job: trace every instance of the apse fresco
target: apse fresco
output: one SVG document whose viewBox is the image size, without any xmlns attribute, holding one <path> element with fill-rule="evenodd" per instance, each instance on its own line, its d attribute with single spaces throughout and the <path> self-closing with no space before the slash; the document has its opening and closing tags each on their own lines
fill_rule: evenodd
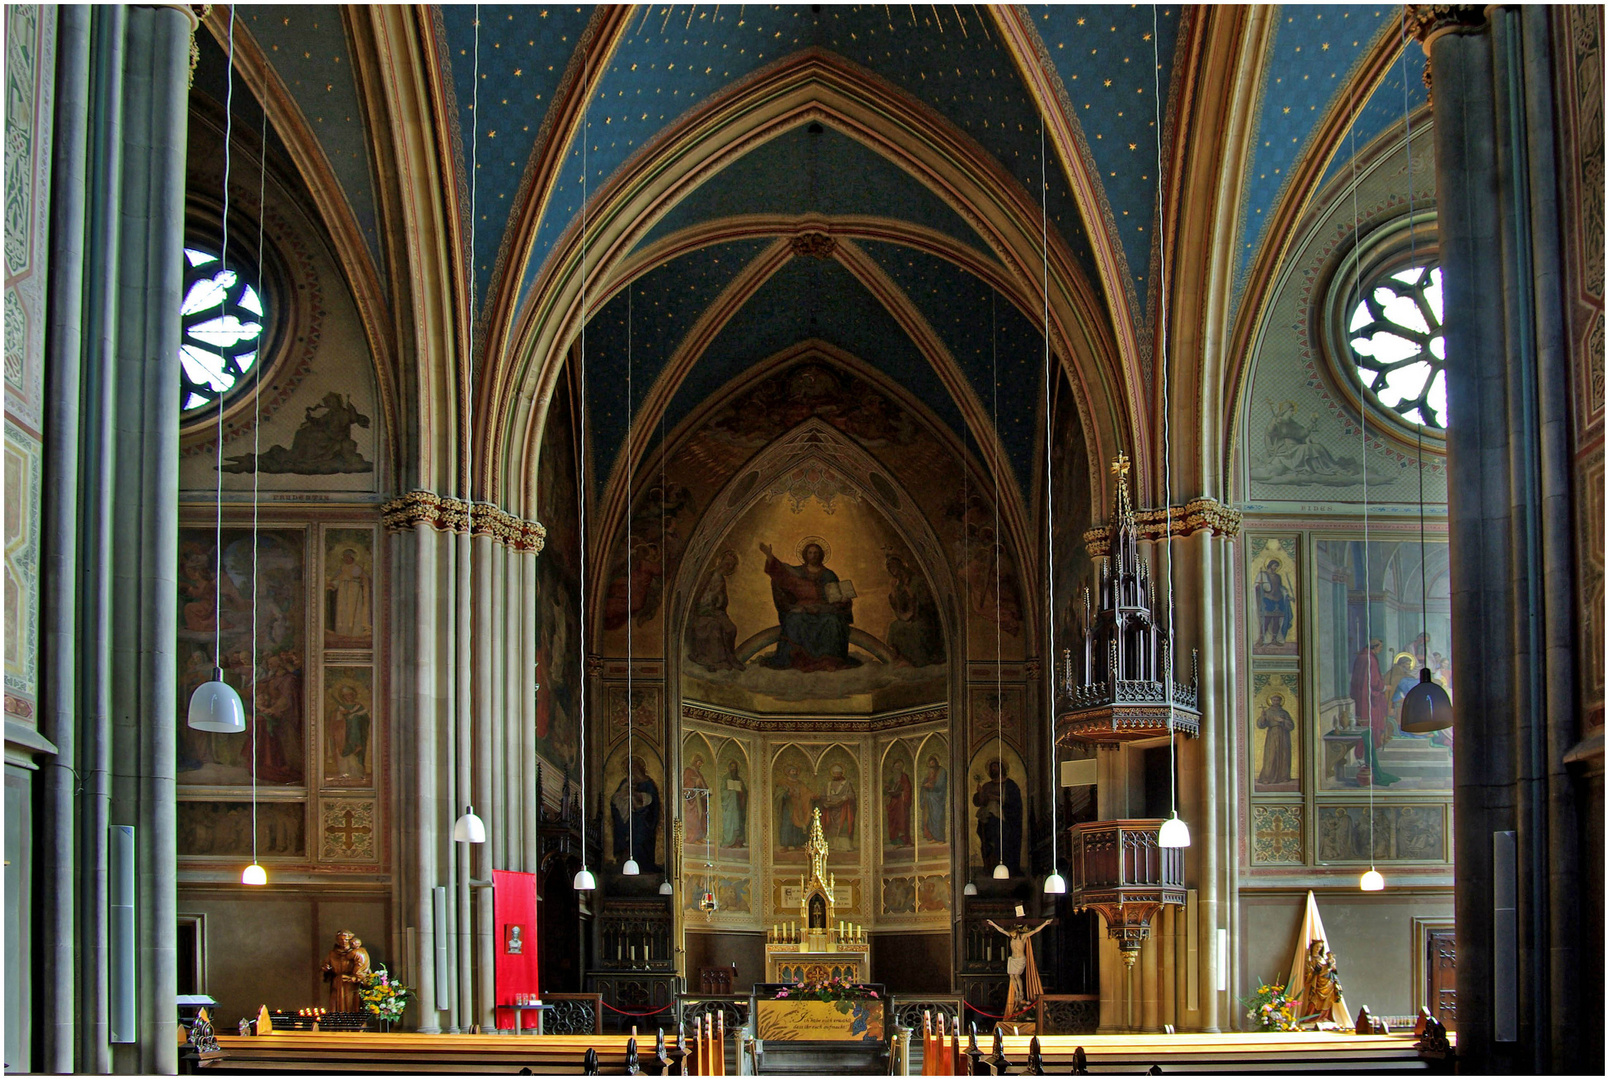
<svg viewBox="0 0 1609 1080">
<path fill-rule="evenodd" d="M 1419 681 L 1419 670 L 1425 666 L 1450 695 L 1456 696 L 1456 680 L 1449 654 L 1450 615 L 1447 544 L 1427 543 L 1422 563 L 1418 541 L 1324 540 L 1316 542 L 1315 651 L 1317 662 L 1318 741 L 1325 755 L 1320 767 L 1319 790 L 1354 791 L 1365 789 L 1451 793 L 1453 729 L 1418 735 L 1402 731 L 1399 724 L 1404 695 Z"/>
<path fill-rule="evenodd" d="M 663 689 L 656 685 L 610 685 L 607 692 L 606 703 L 608 722 L 608 739 L 610 744 L 627 739 L 646 739 L 655 743 L 659 743 L 663 693 Z"/>
<path fill-rule="evenodd" d="M 178 850 L 188 856 L 256 856 L 265 860 L 275 857 L 306 857 L 306 810 L 303 803 L 259 802 L 255 807 L 249 802 L 197 801 L 180 800 L 176 805 Z M 255 849 L 253 845 L 254 821 L 256 836 Z"/>
<path fill-rule="evenodd" d="M 882 748 L 881 817 L 880 839 L 883 863 L 893 863 L 949 857 L 950 784 L 948 743 L 942 736 L 932 735 L 925 738 L 902 738 L 891 741 Z"/>
<path fill-rule="evenodd" d="M 865 819 L 860 789 L 860 771 L 858 755 L 843 745 L 801 747 L 792 743 L 776 752 L 772 765 L 773 862 L 805 864 L 814 810 L 821 810 L 823 835 L 829 847 L 828 864 L 858 865 Z"/>
<path fill-rule="evenodd" d="M 985 636 L 992 657 L 994 628 L 1001 627 L 1003 655 L 1014 660 L 1023 657 L 1023 611 L 1017 561 L 1009 546 L 995 541 L 1003 533 L 992 489 L 980 486 L 946 444 L 931 433 L 923 417 L 864 379 L 822 359 L 805 359 L 786 366 L 735 395 L 662 456 L 652 450 L 638 462 L 630 520 L 614 541 L 601 647 L 612 654 L 625 654 L 629 624 L 633 652 L 660 651 L 666 581 L 676 581 L 693 525 L 712 509 L 713 499 L 756 453 L 811 417 L 843 433 L 897 476 L 934 530 L 949 562 L 965 580 L 969 639 L 978 656 Z M 733 649 L 746 638 L 725 626 L 723 614 L 737 621 L 736 594 L 743 576 L 761 572 L 765 561 L 756 544 L 768 541 L 783 562 L 799 566 L 804 560 L 788 541 L 813 532 L 833 540 L 838 560 L 853 552 L 872 565 L 873 576 L 846 571 L 842 562 L 829 559 L 824 565 L 854 582 L 861 597 L 863 580 L 890 595 L 902 573 L 885 567 L 880 548 L 854 532 L 834 537 L 817 528 L 763 536 L 741 532 L 719 547 L 695 578 L 701 622 L 697 644 L 683 643 L 707 670 L 731 670 Z M 827 518 L 855 502 L 854 479 L 807 469 L 779 479 L 766 496 L 792 507 L 814 502 Z M 920 611 L 933 573 L 906 560 L 904 611 Z M 923 635 L 919 616 L 916 631 L 894 646 L 914 667 L 932 659 L 938 644 Z M 855 625 L 887 642 L 888 620 L 865 624 L 857 604 Z M 762 478 L 753 473 L 749 488 L 739 484 L 734 497 L 749 498 Z M 874 493 L 886 505 L 895 494 L 891 487 Z M 724 574 L 721 569 L 727 551 L 734 562 Z M 876 486 L 877 477 L 859 481 Z"/>
<path fill-rule="evenodd" d="M 551 401 L 543 438 L 536 496 L 539 520 L 548 530 L 543 550 L 536 560 L 536 677 L 540 685 L 536 701 L 536 752 L 572 783 L 578 783 L 578 693 L 581 683 L 579 648 L 579 542 L 574 435 L 568 379 L 561 378 Z M 557 787 L 551 780 L 544 787 Z"/>
<path fill-rule="evenodd" d="M 1018 745 L 1023 744 L 1025 732 L 1025 691 L 1022 686 L 1002 683 L 980 687 L 975 682 L 968 690 L 968 744 L 973 747 L 1000 738 Z"/>
<path fill-rule="evenodd" d="M 684 695 L 717 704 L 762 711 L 872 712 L 941 700 L 947 687 L 947 646 L 927 575 L 891 524 L 844 479 L 815 476 L 810 494 L 782 491 L 761 499 L 733 525 L 699 575 L 683 643 Z"/>
<path fill-rule="evenodd" d="M 305 784 L 307 696 L 303 678 L 307 660 L 305 597 L 306 536 L 303 529 L 259 529 L 254 555 L 251 529 L 224 528 L 220 572 L 214 528 L 181 529 L 179 541 L 177 664 L 177 782 L 182 785 L 250 785 L 253 780 L 252 742 L 256 743 L 255 778 L 260 785 L 289 786 Z M 224 679 L 240 693 L 253 740 L 193 730 L 185 722 L 192 692 L 212 677 L 215 643 Z M 255 634 L 257 662 L 251 660 Z"/>
<path fill-rule="evenodd" d="M 710 776 L 714 771 L 715 756 L 708 741 L 697 733 L 686 736 L 683 746 L 683 766 L 680 787 L 681 806 L 680 811 L 684 825 L 684 843 L 690 848 L 699 848 L 713 845 L 715 827 L 713 823 L 718 814 L 715 795 Z"/>
<path fill-rule="evenodd" d="M 1002 861 L 1013 876 L 1023 873 L 1026 771 L 1021 758 L 1009 744 L 986 743 L 974 753 L 968 767 L 965 795 L 970 812 L 969 862 L 975 873 L 987 873 Z"/>
<path fill-rule="evenodd" d="M 662 825 L 669 817 L 665 802 L 666 788 L 663 763 L 652 747 L 636 746 L 629 757 L 629 777 L 627 748 L 621 744 L 609 757 L 602 772 L 607 863 L 617 871 L 629 856 L 636 858 L 641 874 L 658 873 L 663 867 L 664 844 L 661 836 Z"/>
</svg>

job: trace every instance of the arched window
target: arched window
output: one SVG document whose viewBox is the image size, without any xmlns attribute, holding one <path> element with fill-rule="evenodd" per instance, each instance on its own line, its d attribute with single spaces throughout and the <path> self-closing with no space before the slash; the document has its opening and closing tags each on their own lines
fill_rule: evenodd
<svg viewBox="0 0 1609 1080">
<path fill-rule="evenodd" d="M 1440 264 L 1432 261 L 1402 267 L 1379 274 L 1363 291 L 1346 322 L 1352 372 L 1381 405 L 1399 415 L 1406 423 L 1437 431 L 1446 430 L 1448 419 L 1446 396 L 1446 352 L 1443 328 L 1442 274 Z"/>
<path fill-rule="evenodd" d="M 235 264 L 225 265 L 216 252 L 197 247 L 185 247 L 185 288 L 181 311 L 182 324 L 179 351 L 181 374 L 181 408 L 186 415 L 215 402 L 238 389 L 260 358 L 267 315 L 262 295 Z"/>
</svg>

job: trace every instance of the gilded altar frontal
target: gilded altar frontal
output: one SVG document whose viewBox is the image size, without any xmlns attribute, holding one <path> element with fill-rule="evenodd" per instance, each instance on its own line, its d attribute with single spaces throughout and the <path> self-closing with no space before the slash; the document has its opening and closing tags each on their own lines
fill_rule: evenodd
<svg viewBox="0 0 1609 1080">
<path fill-rule="evenodd" d="M 1603 1072 L 1604 320 L 1603 10 L 1583 5 L 443 5 L 6 6 L 4 619 L 6 755 L 3 1059 L 9 1073 L 445 1071 L 881 1075 L 1125 1070 Z"/>
</svg>

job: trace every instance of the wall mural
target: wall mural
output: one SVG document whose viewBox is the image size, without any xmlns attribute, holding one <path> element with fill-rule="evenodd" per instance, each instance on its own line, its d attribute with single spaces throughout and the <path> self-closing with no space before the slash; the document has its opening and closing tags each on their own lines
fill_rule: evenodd
<svg viewBox="0 0 1609 1080">
<path fill-rule="evenodd" d="M 189 527 L 180 531 L 178 638 L 177 783 L 192 785 L 249 785 L 252 781 L 250 741 L 193 730 L 185 722 L 189 699 L 196 688 L 211 678 L 215 633 L 225 680 L 240 692 L 256 742 L 256 782 L 264 785 L 299 785 L 305 783 L 306 697 L 302 677 L 306 666 L 305 565 L 306 534 L 304 529 L 260 529 L 256 547 L 257 588 L 253 588 L 253 547 L 251 530 L 224 528 L 222 573 L 216 573 L 215 530 Z M 254 590 L 256 595 L 256 665 L 252 662 Z"/>
<path fill-rule="evenodd" d="M 626 746 L 620 745 L 608 758 L 603 771 L 603 797 L 605 801 L 606 835 L 609 842 L 607 860 L 617 870 L 629 856 L 637 860 L 641 874 L 658 873 L 662 867 L 661 825 L 665 819 L 664 793 L 666 789 L 663 762 L 651 747 L 637 745 L 631 755 L 628 769 Z"/>
<path fill-rule="evenodd" d="M 544 787 L 553 802 L 567 777 L 577 784 L 579 759 L 577 693 L 582 681 L 576 645 L 579 639 L 579 549 L 575 446 L 568 378 L 561 378 L 552 398 L 543 435 L 536 496 L 539 519 L 548 530 L 544 549 L 536 560 L 535 606 L 536 616 L 536 677 L 539 684 L 536 708 L 536 752 L 551 768 L 544 770 Z"/>
<path fill-rule="evenodd" d="M 858 864 L 863 820 L 859 787 L 860 773 L 857 755 L 843 745 L 804 748 L 792 743 L 777 752 L 772 763 L 773 862 L 804 865 L 813 809 L 821 809 L 823 833 L 829 846 L 828 864 Z"/>
<path fill-rule="evenodd" d="M 943 736 L 935 734 L 922 738 L 893 740 L 883 748 L 881 789 L 883 805 L 881 840 L 882 859 L 886 863 L 950 857 L 949 818 L 950 809 L 949 744 Z"/>
<path fill-rule="evenodd" d="M 970 638 L 975 650 L 986 635 L 993 656 L 993 627 L 1003 627 L 1005 657 L 1023 657 L 1021 590 L 1014 553 L 997 539 L 997 508 L 947 446 L 929 431 L 925 421 L 865 380 L 830 363 L 811 359 L 796 362 L 736 395 L 660 458 L 650 454 L 637 464 L 638 485 L 628 523 L 614 546 L 600 651 L 624 656 L 628 618 L 637 655 L 662 654 L 664 581 L 678 575 L 688 536 L 726 483 L 760 450 L 811 416 L 853 439 L 902 481 L 965 583 Z M 928 577 L 901 544 L 891 544 L 900 563 L 890 566 L 883 555 L 884 539 L 845 526 L 832 531 L 802 524 L 762 534 L 751 528 L 737 528 L 695 577 L 691 615 L 681 647 L 702 672 L 734 672 L 753 659 L 735 655 L 753 629 L 741 615 L 737 592 L 754 583 L 766 584 L 758 542 L 770 543 L 779 561 L 796 567 L 805 564 L 798 540 L 812 533 L 831 541 L 823 565 L 856 585 L 852 627 L 871 633 L 916 669 L 930 665 L 953 644 L 935 641 L 930 630 Z M 869 492 L 886 502 L 898 496 L 882 477 L 848 478 L 831 468 L 810 466 L 791 470 L 762 492 L 765 505 L 833 521 L 871 516 Z M 733 491 L 734 502 L 751 498 L 762 479 L 756 472 Z M 863 610 L 874 589 L 888 610 L 872 620 Z M 896 607 L 904 624 L 888 638 Z M 773 610 L 768 625 L 782 621 Z M 887 531 L 882 522 L 871 533 Z"/>
<path fill-rule="evenodd" d="M 373 677 L 370 668 L 329 666 L 324 669 L 323 716 L 324 746 L 323 764 L 325 785 L 341 787 L 368 787 L 373 785 Z"/>
<path fill-rule="evenodd" d="M 646 739 L 657 744 L 660 736 L 663 694 L 663 688 L 657 685 L 634 685 L 612 684 L 607 688 L 606 707 L 608 722 L 608 739 L 610 744 L 628 739 L 628 733 L 633 740 Z"/>
<path fill-rule="evenodd" d="M 1252 753 L 1253 791 L 1258 794 L 1301 791 L 1301 728 L 1298 722 L 1300 706 L 1300 688 L 1295 673 L 1258 673 L 1253 676 L 1252 720 L 1247 741 Z"/>
<path fill-rule="evenodd" d="M 1325 757 L 1320 776 L 1321 790 L 1355 790 L 1368 785 L 1398 791 L 1451 792 L 1453 729 L 1422 735 L 1403 732 L 1398 723 L 1403 697 L 1417 683 L 1420 667 L 1426 665 L 1451 696 L 1456 693 L 1447 643 L 1451 640 L 1447 545 L 1443 542 L 1426 545 L 1426 566 L 1421 567 L 1419 543 L 1396 541 L 1320 540 L 1314 546 L 1318 585 L 1315 608 L 1318 644 L 1318 721 Z M 1421 568 L 1428 596 L 1429 615 L 1421 615 Z"/>
<path fill-rule="evenodd" d="M 1295 536 L 1277 537 L 1252 536 L 1248 541 L 1251 552 L 1249 571 L 1252 583 L 1250 617 L 1255 623 L 1256 637 L 1251 649 L 1254 656 L 1296 656 L 1298 652 L 1299 619 L 1298 612 L 1296 540 Z"/>
<path fill-rule="evenodd" d="M 945 696 L 948 674 L 946 645 L 928 579 L 892 525 L 866 500 L 821 497 L 820 492 L 798 500 L 789 495 L 768 495 L 737 520 L 699 575 L 682 648 L 684 696 L 753 711 L 871 712 L 931 702 Z"/>
<path fill-rule="evenodd" d="M 1442 862 L 1448 857 L 1444 804 L 1374 805 L 1372 827 L 1369 807 L 1359 804 L 1321 807 L 1318 814 L 1319 862 L 1364 861 L 1373 860 Z"/>
<path fill-rule="evenodd" d="M 326 600 L 324 643 L 326 650 L 373 648 L 374 598 L 373 575 L 374 535 L 371 529 L 329 529 L 325 535 L 324 577 Z"/>
<path fill-rule="evenodd" d="M 176 805 L 178 850 L 188 856 L 248 856 L 253 854 L 253 805 L 249 802 L 205 801 L 181 801 Z M 257 851 L 258 856 L 306 857 L 306 810 L 303 803 L 259 802 L 255 809 Z"/>
<path fill-rule="evenodd" d="M 987 873 L 998 863 L 1004 862 L 1013 876 L 1021 875 L 1025 807 L 1022 786 L 1027 773 L 1021 758 L 1010 744 L 986 743 L 974 753 L 969 763 L 967 791 L 974 829 L 969 841 L 969 859 L 974 873 Z"/>
<path fill-rule="evenodd" d="M 1011 744 L 1022 745 L 1025 733 L 1025 688 L 1005 682 L 980 686 L 975 678 L 968 690 L 968 745 L 974 747 L 1001 737 Z"/>
</svg>

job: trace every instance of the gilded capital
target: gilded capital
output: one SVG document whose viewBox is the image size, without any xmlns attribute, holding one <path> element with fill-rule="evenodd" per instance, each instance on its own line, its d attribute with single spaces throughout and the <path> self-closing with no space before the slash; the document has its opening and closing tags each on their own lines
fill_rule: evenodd
<svg viewBox="0 0 1609 1080">
<path fill-rule="evenodd" d="M 1484 26 L 1487 20 L 1484 7 L 1480 5 L 1442 4 L 1408 4 L 1405 9 L 1409 33 L 1421 44 L 1428 58 L 1434 41 L 1445 33 L 1476 30 Z"/>
</svg>

